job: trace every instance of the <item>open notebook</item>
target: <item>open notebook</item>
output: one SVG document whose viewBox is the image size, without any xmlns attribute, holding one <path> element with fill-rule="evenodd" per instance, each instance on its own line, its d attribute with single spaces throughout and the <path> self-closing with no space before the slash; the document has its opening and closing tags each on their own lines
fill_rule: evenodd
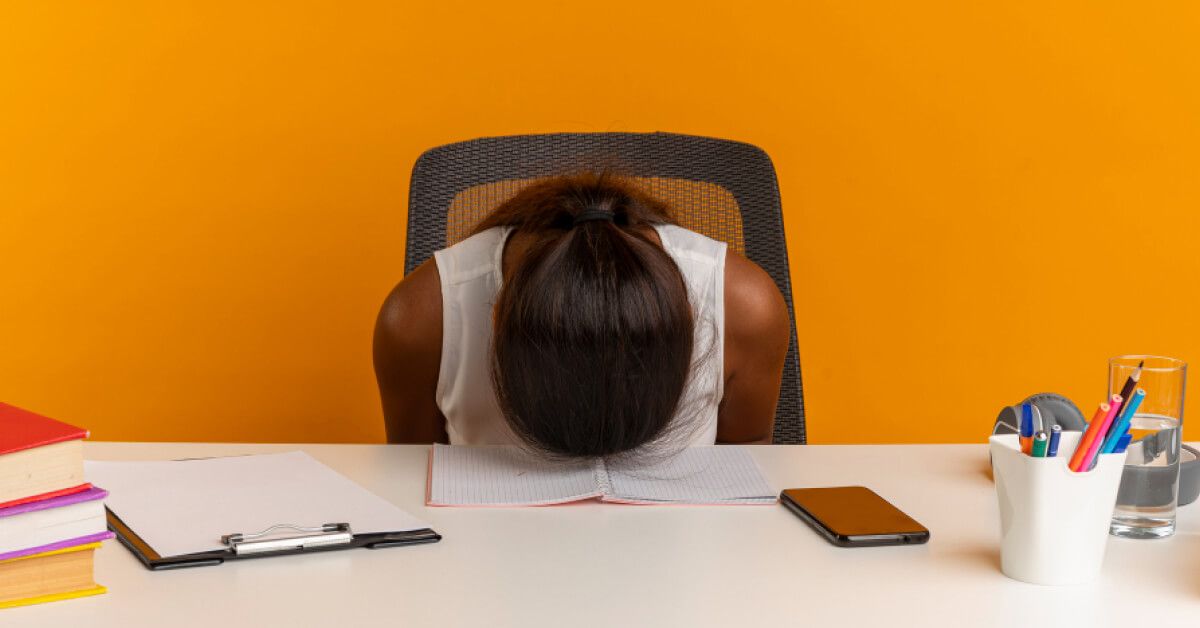
<svg viewBox="0 0 1200 628">
<path fill-rule="evenodd" d="M 616 464 L 603 460 L 562 463 L 536 460 L 517 448 L 496 446 L 478 447 L 434 445 L 430 454 L 430 469 L 427 485 L 427 504 L 431 506 L 531 506 L 559 504 L 597 498 L 601 501 L 634 504 L 692 504 L 721 505 L 774 504 L 776 494 L 763 478 L 755 462 L 744 448 L 733 446 L 691 447 L 666 460 L 647 465 Z"/>
</svg>

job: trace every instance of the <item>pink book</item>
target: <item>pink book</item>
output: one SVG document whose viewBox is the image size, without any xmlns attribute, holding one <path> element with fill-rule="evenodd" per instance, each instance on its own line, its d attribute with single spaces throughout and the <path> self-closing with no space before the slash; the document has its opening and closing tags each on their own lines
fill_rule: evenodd
<svg viewBox="0 0 1200 628">
<path fill-rule="evenodd" d="M 110 537 L 107 529 L 103 499 L 108 494 L 104 490 L 94 487 L 84 491 L 11 506 L 0 509 L 0 560 L 42 552 L 83 543 L 99 541 Z"/>
<path fill-rule="evenodd" d="M 587 500 L 629 504 L 755 505 L 776 503 L 776 493 L 765 481 L 756 463 L 745 448 L 734 446 L 690 447 L 670 456 L 616 461 L 603 459 L 560 462 L 541 460 L 515 447 L 476 447 L 436 445 L 431 449 L 427 481 L 427 506 L 547 506 Z"/>
</svg>

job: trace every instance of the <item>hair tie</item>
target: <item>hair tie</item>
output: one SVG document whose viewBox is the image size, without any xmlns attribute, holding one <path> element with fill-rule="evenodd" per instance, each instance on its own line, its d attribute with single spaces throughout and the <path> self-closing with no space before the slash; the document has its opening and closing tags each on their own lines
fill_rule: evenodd
<svg viewBox="0 0 1200 628">
<path fill-rule="evenodd" d="M 585 222 L 601 220 L 612 222 L 614 221 L 614 215 L 612 212 L 595 209 L 587 209 L 574 216 L 572 226 L 573 227 Z"/>
</svg>

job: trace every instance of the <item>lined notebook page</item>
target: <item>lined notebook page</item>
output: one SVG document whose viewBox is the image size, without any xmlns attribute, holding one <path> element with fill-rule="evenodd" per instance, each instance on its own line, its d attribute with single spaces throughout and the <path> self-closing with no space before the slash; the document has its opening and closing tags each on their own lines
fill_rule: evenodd
<svg viewBox="0 0 1200 628">
<path fill-rule="evenodd" d="M 434 445 L 430 467 L 428 504 L 435 506 L 525 506 L 557 504 L 598 497 L 608 501 L 645 504 L 685 503 L 694 504 L 770 504 L 775 502 L 775 493 L 766 482 L 748 451 L 736 446 L 689 447 L 668 460 L 645 465 L 634 461 L 606 467 L 600 462 L 551 463 L 531 457 L 519 449 L 510 447 L 478 447 Z M 602 486 L 606 487 L 606 493 L 601 495 Z"/>
<path fill-rule="evenodd" d="M 776 501 L 775 492 L 766 482 L 757 465 L 746 449 L 735 446 L 690 447 L 668 460 L 647 466 L 632 464 L 609 464 L 607 468 L 612 493 L 605 500 L 637 503 L 742 504 L 770 504 Z"/>
<path fill-rule="evenodd" d="M 534 459 L 518 448 L 497 446 L 473 447 L 435 444 L 432 450 L 428 504 L 450 506 L 520 506 L 547 505 L 581 500 L 600 496 L 592 462 L 554 463 Z"/>
</svg>

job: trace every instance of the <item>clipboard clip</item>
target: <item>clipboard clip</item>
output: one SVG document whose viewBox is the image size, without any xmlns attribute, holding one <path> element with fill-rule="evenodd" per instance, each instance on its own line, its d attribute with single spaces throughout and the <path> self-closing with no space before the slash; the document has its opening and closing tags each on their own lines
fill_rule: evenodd
<svg viewBox="0 0 1200 628">
<path fill-rule="evenodd" d="M 221 542 L 236 554 L 243 555 L 313 548 L 323 546 L 349 544 L 353 539 L 349 523 L 327 523 L 320 526 L 306 527 L 290 524 L 276 524 L 256 533 L 234 533 L 221 536 Z M 276 531 L 285 529 L 301 533 L 297 535 L 279 536 Z"/>
</svg>

